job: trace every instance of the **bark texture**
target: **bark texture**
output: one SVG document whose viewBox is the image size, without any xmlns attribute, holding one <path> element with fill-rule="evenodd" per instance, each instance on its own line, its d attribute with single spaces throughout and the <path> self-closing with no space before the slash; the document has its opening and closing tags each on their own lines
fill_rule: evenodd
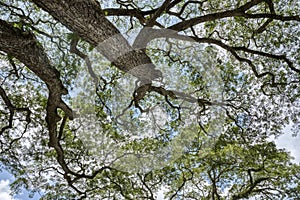
<svg viewBox="0 0 300 200">
<path fill-rule="evenodd" d="M 34 35 L 29 32 L 22 31 L 21 29 L 13 27 L 13 25 L 6 22 L 0 19 L 0 49 L 10 55 L 16 58 L 22 62 L 31 70 L 42 80 L 47 84 L 48 88 L 57 93 L 67 94 L 67 91 L 62 84 L 59 78 L 59 72 L 51 65 L 49 60 L 41 45 L 39 45 Z"/>
<path fill-rule="evenodd" d="M 80 37 L 94 46 L 109 60 L 118 68 L 133 75 L 143 81 L 147 81 L 148 82 L 161 76 L 161 71 L 156 70 L 149 57 L 145 53 L 144 51 L 132 48 L 125 38 L 121 35 L 119 31 L 105 16 L 101 9 L 100 5 L 95 0 L 75 0 L 71 1 L 67 0 L 32 0 L 35 4 L 46 11 L 56 19 L 71 30 L 79 35 Z"/>
<path fill-rule="evenodd" d="M 54 147 L 60 150 L 58 146 L 57 136 L 57 123 L 60 119 L 60 117 L 57 113 L 57 109 L 60 108 L 65 112 L 67 117 L 71 119 L 73 118 L 73 114 L 71 109 L 62 101 L 61 96 L 68 93 L 67 89 L 63 85 L 60 79 L 60 75 L 58 71 L 51 64 L 44 50 L 41 46 L 37 41 L 34 35 L 30 32 L 21 30 L 6 22 L 0 19 L 0 50 L 5 52 L 21 61 L 23 63 L 38 76 L 41 80 L 45 82 L 49 90 L 49 95 L 47 105 L 47 110 L 46 121 L 48 125 L 49 134 L 50 138 L 49 145 Z"/>
</svg>

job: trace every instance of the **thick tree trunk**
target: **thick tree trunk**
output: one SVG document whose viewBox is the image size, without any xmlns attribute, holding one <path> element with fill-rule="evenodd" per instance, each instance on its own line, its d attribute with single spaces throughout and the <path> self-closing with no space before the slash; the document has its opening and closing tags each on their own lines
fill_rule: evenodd
<svg viewBox="0 0 300 200">
<path fill-rule="evenodd" d="M 109 60 L 118 68 L 135 76 L 143 81 L 150 81 L 161 76 L 160 71 L 154 69 L 155 67 L 148 56 L 141 50 L 136 50 L 132 48 L 124 37 L 120 33 L 116 27 L 108 20 L 106 18 L 101 9 L 100 5 L 95 0 L 58 0 L 32 0 L 36 5 L 48 12 L 56 19 L 70 29 L 79 35 L 80 37 L 94 46 Z"/>
<path fill-rule="evenodd" d="M 50 135 L 50 143 L 55 143 L 56 137 L 56 133 L 57 123 L 60 119 L 57 113 L 57 108 L 61 108 L 65 112 L 67 116 L 71 119 L 73 118 L 73 114 L 71 109 L 62 101 L 61 96 L 68 93 L 67 89 L 63 85 L 60 79 L 60 75 L 58 71 L 51 65 L 49 60 L 44 50 L 41 46 L 37 41 L 34 35 L 30 32 L 26 31 L 13 27 L 13 25 L 6 22 L 0 19 L 0 50 L 16 58 L 26 65 L 29 69 L 35 73 L 41 80 L 45 82 L 49 90 L 49 95 L 47 105 L 47 114 L 46 119 Z"/>
<path fill-rule="evenodd" d="M 49 60 L 44 50 L 41 46 L 37 41 L 35 37 L 32 33 L 13 27 L 13 25 L 6 22 L 0 19 L 0 49 L 10 55 L 16 58 L 22 62 L 31 70 L 43 81 L 46 83 L 49 89 L 56 93 L 67 94 L 67 91 L 63 85 L 60 79 L 58 70 L 51 65 Z"/>
</svg>

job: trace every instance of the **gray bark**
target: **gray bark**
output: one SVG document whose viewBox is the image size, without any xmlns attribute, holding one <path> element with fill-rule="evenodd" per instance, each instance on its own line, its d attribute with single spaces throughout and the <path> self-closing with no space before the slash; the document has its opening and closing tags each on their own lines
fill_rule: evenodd
<svg viewBox="0 0 300 200">
<path fill-rule="evenodd" d="M 161 76 L 161 71 L 156 70 L 149 57 L 141 50 L 133 49 L 124 37 L 120 33 L 118 29 L 107 19 L 101 9 L 100 5 L 95 0 L 48 0 L 32 0 L 35 4 L 46 11 L 56 19 L 67 27 L 72 31 L 76 33 L 83 39 L 98 49 L 102 55 L 103 55 L 115 65 L 119 69 L 133 75 L 143 81 L 149 82 Z"/>
</svg>

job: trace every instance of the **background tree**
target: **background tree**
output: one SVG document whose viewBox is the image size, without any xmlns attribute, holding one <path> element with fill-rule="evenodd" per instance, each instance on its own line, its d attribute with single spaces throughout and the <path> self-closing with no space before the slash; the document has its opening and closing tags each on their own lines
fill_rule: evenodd
<svg viewBox="0 0 300 200">
<path fill-rule="evenodd" d="M 0 8 L 1 104 L 0 108 L 1 126 L 0 136 L 1 162 L 16 178 L 11 187 L 16 194 L 22 186 L 32 191 L 42 191 L 43 199 L 153 199 L 162 187 L 166 190 L 166 199 L 246 199 L 251 197 L 267 199 L 299 198 L 299 165 L 292 163 L 289 154 L 284 150 L 278 149 L 269 138 L 283 133 L 281 129 L 293 122 L 295 135 L 299 129 L 299 36 L 300 6 L 298 1 L 249 0 L 245 1 L 141 1 L 49 0 L 38 1 L 12 0 L 0 2 Z M 134 33 L 136 37 L 127 37 Z"/>
</svg>

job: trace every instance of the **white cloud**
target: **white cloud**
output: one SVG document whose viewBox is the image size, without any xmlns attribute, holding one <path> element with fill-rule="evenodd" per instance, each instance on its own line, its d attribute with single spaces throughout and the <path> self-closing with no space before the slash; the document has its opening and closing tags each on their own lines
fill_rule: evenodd
<svg viewBox="0 0 300 200">
<path fill-rule="evenodd" d="M 10 194 L 11 190 L 10 192 L 9 181 L 10 180 L 5 179 L 7 180 L 0 180 L 0 199 L 3 200 L 17 200 L 13 198 Z"/>
<path fill-rule="evenodd" d="M 300 145 L 299 147 L 300 141 L 300 137 L 299 135 L 295 137 L 292 136 L 291 133 L 287 133 L 281 136 L 276 140 L 275 139 L 276 145 L 280 148 L 284 148 L 291 153 L 291 156 L 295 158 L 293 161 L 293 162 L 298 163 L 300 163 Z"/>
<path fill-rule="evenodd" d="M 291 156 L 295 158 L 293 161 L 295 163 L 300 163 L 300 145 L 299 147 L 300 141 L 300 134 L 299 134 L 295 137 L 292 136 L 292 130 L 291 132 L 292 126 L 292 124 L 291 124 L 286 127 L 285 127 L 283 131 L 285 133 L 276 139 L 275 140 L 276 145 L 280 148 L 284 148 L 291 153 Z"/>
<path fill-rule="evenodd" d="M 157 194 L 157 200 L 164 200 L 164 195 L 162 190 L 160 190 Z"/>
<path fill-rule="evenodd" d="M 157 196 L 156 200 L 166 200 L 165 195 L 164 197 L 164 193 L 168 191 L 167 187 L 166 186 L 162 186 L 159 190 L 156 195 L 157 195 Z"/>
</svg>

